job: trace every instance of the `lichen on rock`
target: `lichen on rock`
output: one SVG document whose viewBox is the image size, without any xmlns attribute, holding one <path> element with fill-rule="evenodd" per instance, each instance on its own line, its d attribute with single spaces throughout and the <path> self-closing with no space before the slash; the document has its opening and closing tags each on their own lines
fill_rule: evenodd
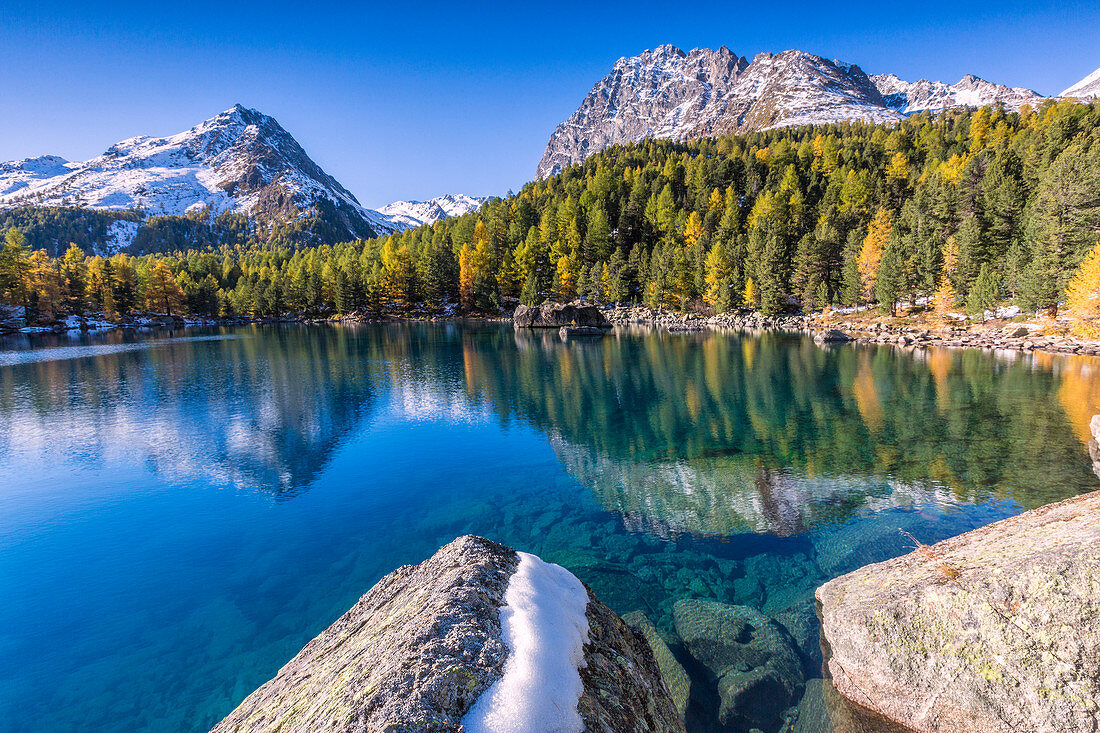
<svg viewBox="0 0 1100 733">
<path fill-rule="evenodd" d="M 823 635 L 829 650 L 828 668 L 838 691 L 848 699 L 890 720 L 922 733 L 973 730 L 990 732 L 1025 731 L 1097 731 L 1100 694 L 1100 491 L 1036 509 L 882 563 L 870 565 L 826 583 L 818 589 Z"/>
</svg>

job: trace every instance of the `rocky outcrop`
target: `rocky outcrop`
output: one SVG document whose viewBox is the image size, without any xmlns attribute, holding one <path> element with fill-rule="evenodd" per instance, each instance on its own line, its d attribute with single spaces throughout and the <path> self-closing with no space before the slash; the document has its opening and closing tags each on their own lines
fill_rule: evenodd
<svg viewBox="0 0 1100 733">
<path fill-rule="evenodd" d="M 501 622 L 509 584 L 520 562 L 515 551 L 485 539 L 466 535 L 456 540 L 419 565 L 400 568 L 378 582 L 354 607 L 308 644 L 270 680 L 244 700 L 214 731 L 384 731 L 392 733 L 463 731 L 463 719 L 483 694 L 502 678 L 511 653 Z M 586 590 L 588 634 L 580 676 L 583 687 L 576 707 L 585 730 L 611 733 L 683 731 L 683 724 L 645 639 Z"/>
<path fill-rule="evenodd" d="M 827 664 L 838 691 L 849 700 L 893 722 L 923 733 L 958 731 L 1096 731 L 1100 725 L 1100 491 L 1036 509 L 930 546 L 919 545 L 908 555 L 866 567 L 830 581 L 818 589 L 823 635 L 830 654 Z"/>
<path fill-rule="evenodd" d="M 517 328 L 560 328 L 564 326 L 585 326 L 603 328 L 610 326 L 602 311 L 597 306 L 578 303 L 561 304 L 547 301 L 533 308 L 520 304 L 513 313 L 513 325 Z"/>
</svg>

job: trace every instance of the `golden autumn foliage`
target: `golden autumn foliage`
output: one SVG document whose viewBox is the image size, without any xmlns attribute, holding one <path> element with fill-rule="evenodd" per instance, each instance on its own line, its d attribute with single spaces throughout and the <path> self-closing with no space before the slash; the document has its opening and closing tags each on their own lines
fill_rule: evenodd
<svg viewBox="0 0 1100 733">
<path fill-rule="evenodd" d="M 748 305 L 756 306 L 758 298 L 758 292 L 755 283 L 751 277 L 748 277 L 742 295 L 743 302 Z"/>
<path fill-rule="evenodd" d="M 1100 338 L 1100 324 L 1096 323 L 1100 315 L 1100 241 L 1087 255 L 1066 287 L 1066 310 L 1077 319 L 1073 329 L 1077 335 L 1089 338 Z"/>
<path fill-rule="evenodd" d="M 958 247 L 954 236 L 949 236 L 943 248 L 943 267 L 940 282 L 936 292 L 933 297 L 933 306 L 935 311 L 941 315 L 951 311 L 957 306 L 957 295 L 952 282 L 957 269 Z"/>
<path fill-rule="evenodd" d="M 888 210 L 880 208 L 869 226 L 868 231 L 857 257 L 857 263 L 860 279 L 861 300 L 870 301 L 874 297 L 875 283 L 881 260 L 883 250 L 893 230 L 893 221 L 892 216 Z"/>
</svg>

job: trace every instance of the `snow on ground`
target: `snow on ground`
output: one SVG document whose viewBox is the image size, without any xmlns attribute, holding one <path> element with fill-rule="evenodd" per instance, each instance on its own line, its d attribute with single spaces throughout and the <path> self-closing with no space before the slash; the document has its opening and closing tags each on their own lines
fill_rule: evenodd
<svg viewBox="0 0 1100 733">
<path fill-rule="evenodd" d="M 1075 84 L 1063 91 L 1059 96 L 1066 97 L 1074 97 L 1087 98 L 1100 96 L 1100 68 L 1099 68 Z"/>
<path fill-rule="evenodd" d="M 125 220 L 117 220 L 111 224 L 108 230 L 107 240 L 102 252 L 98 251 L 95 253 L 101 256 L 111 256 L 129 247 L 141 226 L 141 222 Z"/>
<path fill-rule="evenodd" d="M 586 613 L 588 594 L 581 582 L 568 570 L 527 553 L 519 552 L 519 565 L 510 579 L 500 614 L 503 638 L 510 652 L 501 678 L 482 694 L 463 720 L 464 729 L 470 733 L 580 733 L 585 727 L 576 708 L 584 687 L 578 670 L 584 665 L 584 648 L 589 631 Z"/>
</svg>

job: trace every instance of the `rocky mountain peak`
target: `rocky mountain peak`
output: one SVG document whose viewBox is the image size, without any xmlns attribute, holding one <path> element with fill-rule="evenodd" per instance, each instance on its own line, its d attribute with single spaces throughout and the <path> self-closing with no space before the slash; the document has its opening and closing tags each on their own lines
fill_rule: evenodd
<svg viewBox="0 0 1100 733">
<path fill-rule="evenodd" d="M 1007 88 L 968 74 L 954 86 L 937 81 L 906 82 L 893 74 L 869 76 L 857 65 L 829 59 L 796 49 L 757 53 L 750 62 L 723 46 L 716 50 L 699 48 L 686 52 L 670 44 L 617 60 L 608 75 L 596 84 L 577 110 L 554 130 L 536 172 L 541 179 L 608 147 L 654 137 L 682 140 L 785 126 L 855 120 L 890 123 L 916 111 L 999 104 L 1014 109 L 1043 98 L 1032 90 Z"/>
</svg>

